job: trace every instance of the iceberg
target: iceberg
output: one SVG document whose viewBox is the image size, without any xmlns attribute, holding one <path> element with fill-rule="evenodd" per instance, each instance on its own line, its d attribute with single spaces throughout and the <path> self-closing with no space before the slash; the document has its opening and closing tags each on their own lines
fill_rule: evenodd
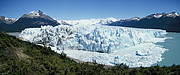
<svg viewBox="0 0 180 75">
<path fill-rule="evenodd" d="M 163 58 L 161 57 L 163 53 L 167 50 L 161 46 L 154 43 L 159 42 L 164 42 L 165 38 L 166 31 L 162 30 L 154 29 L 144 29 L 132 28 L 116 26 L 94 25 L 71 25 L 73 26 L 65 25 L 59 25 L 54 27 L 52 26 L 41 26 L 41 28 L 28 28 L 22 31 L 20 35 L 23 39 L 23 40 L 32 42 L 40 45 L 45 44 L 45 46 L 51 47 L 51 49 L 59 53 L 63 51 L 67 54 L 67 56 L 87 62 L 91 62 L 95 59 L 97 63 L 108 65 L 111 65 L 123 63 L 127 64 L 130 67 L 138 67 L 142 66 L 144 67 L 148 67 L 155 63 L 160 62 Z"/>
</svg>

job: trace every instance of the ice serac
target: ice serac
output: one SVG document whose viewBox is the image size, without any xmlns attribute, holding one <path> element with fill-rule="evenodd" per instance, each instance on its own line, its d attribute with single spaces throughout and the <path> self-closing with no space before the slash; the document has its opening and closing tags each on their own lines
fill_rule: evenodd
<svg viewBox="0 0 180 75">
<path fill-rule="evenodd" d="M 162 60 L 161 55 L 167 49 L 165 49 L 158 45 L 153 44 L 159 42 L 161 42 L 165 40 L 165 38 L 163 38 L 166 33 L 167 32 L 163 30 L 149 29 L 142 29 L 132 28 L 122 27 L 112 26 L 92 25 L 76 25 L 72 26 L 64 25 L 60 25 L 55 27 L 49 26 L 43 26 L 40 28 L 29 28 L 22 31 L 20 35 L 23 39 L 24 40 L 32 42 L 38 44 L 45 44 L 50 47 L 54 50 L 58 52 L 63 50 L 70 56 L 77 59 L 84 61 L 92 62 L 92 59 L 97 61 L 99 63 L 108 65 L 112 65 L 118 63 L 125 63 L 131 67 L 133 67 L 146 66 L 144 67 L 150 66 L 155 63 Z M 115 63 L 114 58 L 114 57 L 118 57 L 118 60 L 117 58 Z"/>
</svg>

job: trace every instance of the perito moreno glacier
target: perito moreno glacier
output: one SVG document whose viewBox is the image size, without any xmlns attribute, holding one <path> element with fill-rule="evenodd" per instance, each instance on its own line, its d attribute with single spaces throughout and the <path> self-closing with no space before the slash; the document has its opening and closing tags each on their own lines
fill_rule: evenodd
<svg viewBox="0 0 180 75">
<path fill-rule="evenodd" d="M 161 45 L 157 45 L 154 43 L 160 42 L 164 42 L 166 33 L 167 32 L 163 30 L 153 29 L 144 29 L 132 28 L 116 26 L 110 26 L 100 25 L 96 24 L 98 25 L 71 25 L 73 26 L 65 25 L 59 25 L 54 27 L 52 26 L 43 26 L 40 28 L 28 28 L 22 31 L 20 35 L 23 39 L 23 40 L 32 42 L 39 45 L 45 44 L 45 46 L 51 47 L 51 49 L 55 51 L 61 53 L 63 50 L 67 55 L 67 56 L 87 62 L 91 62 L 95 59 L 97 63 L 108 65 L 111 65 L 123 63 L 129 66 L 130 67 L 141 67 L 139 66 L 148 67 L 152 65 L 163 60 L 162 55 L 167 49 L 163 48 Z"/>
</svg>

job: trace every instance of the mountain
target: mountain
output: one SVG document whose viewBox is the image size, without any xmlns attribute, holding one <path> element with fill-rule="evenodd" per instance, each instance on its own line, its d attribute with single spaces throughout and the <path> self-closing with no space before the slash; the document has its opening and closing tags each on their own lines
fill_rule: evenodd
<svg viewBox="0 0 180 75">
<path fill-rule="evenodd" d="M 16 21 L 13 23 L 7 23 L 2 26 L 4 28 L 0 28 L 4 31 L 9 32 L 19 32 L 26 28 L 34 28 L 41 27 L 43 25 L 50 25 L 55 26 L 60 24 L 57 22 L 57 21 L 45 14 L 41 11 L 40 10 L 37 12 L 29 14 L 25 14 Z"/>
<path fill-rule="evenodd" d="M 169 14 L 163 13 L 158 13 L 149 15 L 143 18 L 129 19 L 121 20 L 114 22 L 108 25 L 111 26 L 121 26 L 128 27 L 143 28 L 158 29 L 162 29 L 167 31 L 170 32 L 180 32 L 180 15 L 178 13 L 174 12 L 170 13 L 167 13 Z"/>
<path fill-rule="evenodd" d="M 2 30 L 6 29 L 6 27 L 10 24 L 12 24 L 18 20 L 19 19 L 14 18 L 10 18 L 2 16 L 0 16 L 0 30 Z"/>
<path fill-rule="evenodd" d="M 74 20 L 56 20 L 60 23 L 64 23 L 65 26 L 65 24 L 74 25 L 107 25 L 113 22 L 118 21 L 118 20 L 112 17 L 108 17 L 110 18 L 101 19 L 103 18 L 95 19 L 88 19 Z"/>
<path fill-rule="evenodd" d="M 0 23 L 11 24 L 12 24 L 18 20 L 19 19 L 14 18 L 10 18 L 2 16 L 0 16 Z"/>
</svg>

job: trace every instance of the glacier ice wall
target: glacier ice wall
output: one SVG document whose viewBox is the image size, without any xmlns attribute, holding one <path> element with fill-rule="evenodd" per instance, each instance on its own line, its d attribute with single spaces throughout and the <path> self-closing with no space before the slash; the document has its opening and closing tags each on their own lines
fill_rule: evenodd
<svg viewBox="0 0 180 75">
<path fill-rule="evenodd" d="M 77 25 L 73 26 L 61 25 L 53 27 L 51 26 L 43 26 L 40 28 L 28 28 L 22 31 L 20 35 L 23 39 L 23 40 L 32 42 L 38 44 L 45 44 L 50 47 L 54 50 L 57 51 L 61 51 L 63 50 L 70 56 L 83 61 L 92 62 L 92 59 L 94 59 L 99 63 L 110 65 L 117 63 L 125 63 L 132 67 L 145 66 L 149 66 L 157 62 L 162 60 L 161 55 L 167 49 L 165 49 L 158 45 L 153 44 L 157 42 L 161 42 L 165 40 L 166 39 L 162 37 L 167 33 L 163 30 L 149 29 L 127 28 L 125 27 L 107 26 L 97 25 Z M 114 61 L 114 57 L 120 57 L 116 61 L 115 63 Z M 92 51 L 90 52 L 83 52 L 85 51 Z M 80 52 L 79 51 L 79 50 L 85 50 Z M 77 52 L 78 53 L 71 53 L 73 52 Z M 71 50 L 76 50 L 74 51 L 69 51 Z M 98 54 L 101 53 L 103 54 Z"/>
<path fill-rule="evenodd" d="M 120 27 L 99 26 L 72 26 L 60 25 L 55 27 L 49 26 L 43 26 L 40 28 L 29 28 L 24 30 L 20 35 L 20 37 L 21 37 L 25 40 L 39 44 L 41 44 L 44 42 L 45 42 L 47 46 L 56 47 L 58 51 L 59 50 L 74 49 L 83 50 L 94 51 L 101 52 L 110 53 L 117 50 L 121 50 L 121 49 L 137 45 L 138 44 L 150 42 L 155 42 L 153 41 L 149 41 L 149 40 L 163 36 L 166 32 L 162 30 L 143 29 L 130 28 Z"/>
</svg>

